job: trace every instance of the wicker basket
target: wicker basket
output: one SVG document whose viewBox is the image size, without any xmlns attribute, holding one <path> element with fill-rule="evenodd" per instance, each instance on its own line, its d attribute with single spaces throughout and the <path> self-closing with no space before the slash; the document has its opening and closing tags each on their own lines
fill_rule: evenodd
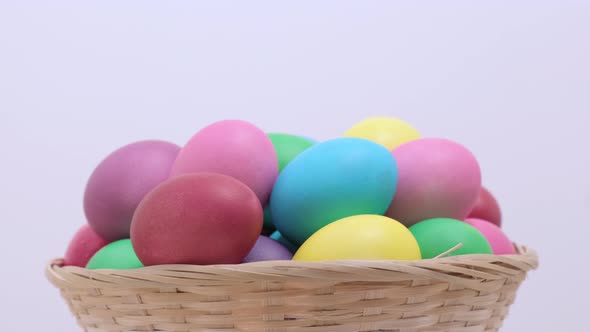
<svg viewBox="0 0 590 332">
<path fill-rule="evenodd" d="M 48 264 L 46 271 L 49 280 L 59 289 L 84 331 L 263 331 L 270 332 L 289 331 L 322 332 L 385 331 L 408 332 L 431 331 L 475 332 L 499 330 L 518 289 L 528 271 L 537 267 L 539 259 L 533 250 L 517 246 L 519 254 L 507 256 L 483 255 L 466 255 L 416 261 L 376 261 L 313 263 L 289 261 L 262 262 L 236 265 L 210 266 L 175 265 L 155 266 L 132 270 L 90 270 L 74 267 L 63 267 L 59 259 Z"/>
</svg>

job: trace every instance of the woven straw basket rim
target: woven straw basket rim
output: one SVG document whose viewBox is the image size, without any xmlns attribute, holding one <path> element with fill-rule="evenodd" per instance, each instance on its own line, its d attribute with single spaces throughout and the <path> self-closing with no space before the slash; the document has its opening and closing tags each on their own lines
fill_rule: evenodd
<svg viewBox="0 0 590 332">
<path fill-rule="evenodd" d="M 150 266 L 129 270 L 93 270 L 72 266 L 63 266 L 63 258 L 54 259 L 46 267 L 46 275 L 55 287 L 93 288 L 166 287 L 186 286 L 193 283 L 192 280 L 206 280 L 212 278 L 243 279 L 276 281 L 303 280 L 364 281 L 368 282 L 391 281 L 395 273 L 412 274 L 417 280 L 421 277 L 462 284 L 472 287 L 482 280 L 495 280 L 512 276 L 538 268 L 538 256 L 535 250 L 525 246 L 515 245 L 519 254 L 508 255 L 473 254 L 412 261 L 344 261 L 320 262 L 286 261 L 270 261 L 222 265 L 187 265 L 183 264 Z"/>
<path fill-rule="evenodd" d="M 130 270 L 95 270 L 63 265 L 63 259 L 55 259 L 47 264 L 45 271 L 49 281 L 59 289 L 81 327 L 87 332 L 176 331 L 350 332 L 373 331 L 412 332 L 490 332 L 499 330 L 520 285 L 529 271 L 538 268 L 538 257 L 535 251 L 524 246 L 515 245 L 518 255 L 463 255 L 413 261 L 347 261 L 325 262 L 272 261 L 230 265 L 167 265 L 151 266 Z"/>
</svg>

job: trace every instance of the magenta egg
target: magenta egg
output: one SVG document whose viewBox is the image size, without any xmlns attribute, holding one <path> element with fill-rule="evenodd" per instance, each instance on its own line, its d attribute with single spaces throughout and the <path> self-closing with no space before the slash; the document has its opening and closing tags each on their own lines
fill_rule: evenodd
<svg viewBox="0 0 590 332">
<path fill-rule="evenodd" d="M 463 220 L 473 208 L 479 194 L 481 186 L 481 174 L 479 165 L 473 154 L 463 146 L 450 140 L 433 138 L 425 138 L 412 141 L 395 148 L 392 152 L 398 167 L 398 180 L 396 192 L 386 215 L 403 223 L 408 227 L 420 221 L 435 218 L 449 218 Z"/>
<path fill-rule="evenodd" d="M 492 249 L 493 253 L 497 255 L 514 254 L 516 253 L 515 248 L 512 242 L 504 233 L 501 228 L 491 222 L 482 219 L 472 218 L 468 218 L 464 221 L 469 224 L 478 230 L 488 241 Z"/>
<path fill-rule="evenodd" d="M 129 237 L 131 220 L 138 205 L 145 195 L 159 184 L 168 178 L 173 164 L 180 150 L 179 146 L 168 142 L 151 140 L 129 144 L 113 152 L 98 165 L 91 175 L 86 186 L 84 197 L 84 210 L 88 223 L 96 233 L 106 240 L 113 241 Z"/>
<path fill-rule="evenodd" d="M 287 248 L 277 241 L 265 236 L 259 236 L 259 237 L 254 246 L 249 253 L 244 259 L 243 262 L 245 263 L 261 261 L 284 260 L 292 260 L 293 254 Z"/>
<path fill-rule="evenodd" d="M 196 172 L 212 172 L 231 176 L 241 181 L 255 192 L 262 204 L 267 202 L 274 183 L 278 175 L 278 160 L 272 142 L 264 132 L 252 124 L 241 120 L 226 120 L 211 124 L 195 134 L 182 149 L 172 169 L 172 176 Z"/>
</svg>

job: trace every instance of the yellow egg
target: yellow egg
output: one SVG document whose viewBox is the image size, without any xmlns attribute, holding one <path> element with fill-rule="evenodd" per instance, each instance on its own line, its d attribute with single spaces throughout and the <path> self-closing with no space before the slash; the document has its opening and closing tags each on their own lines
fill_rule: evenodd
<svg viewBox="0 0 590 332">
<path fill-rule="evenodd" d="M 417 260 L 421 259 L 420 249 L 416 240 L 410 231 L 401 223 L 393 219 L 379 215 L 357 215 L 338 220 L 323 227 L 306 240 L 295 254 L 292 260 L 305 261 L 363 260 Z"/>
<path fill-rule="evenodd" d="M 367 139 L 380 144 L 391 150 L 404 143 L 417 139 L 421 137 L 420 133 L 411 125 L 399 119 L 387 117 L 370 117 L 356 124 L 343 135 L 346 137 L 354 137 Z"/>
</svg>

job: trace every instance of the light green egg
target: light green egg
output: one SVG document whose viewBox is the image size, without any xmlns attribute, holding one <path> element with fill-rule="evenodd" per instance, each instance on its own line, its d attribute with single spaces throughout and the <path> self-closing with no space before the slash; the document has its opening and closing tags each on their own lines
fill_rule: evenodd
<svg viewBox="0 0 590 332">
<path fill-rule="evenodd" d="M 279 165 L 279 172 L 281 172 L 287 164 L 303 151 L 309 148 L 315 144 L 314 142 L 307 138 L 302 137 L 294 135 L 281 133 L 269 133 L 268 136 L 272 142 L 276 153 Z"/>
<path fill-rule="evenodd" d="M 107 245 L 94 254 L 94 255 L 87 264 L 86 268 L 91 270 L 100 269 L 115 269 L 120 270 L 140 268 L 144 266 L 138 258 L 132 246 L 130 239 L 123 239 L 111 243 Z"/>
<path fill-rule="evenodd" d="M 417 241 L 424 259 L 433 258 L 460 244 L 462 246 L 447 255 L 454 256 L 470 254 L 492 254 L 492 250 L 487 240 L 477 229 L 470 225 L 459 220 L 448 218 L 435 218 L 426 220 L 413 225 L 409 229 Z"/>
</svg>

